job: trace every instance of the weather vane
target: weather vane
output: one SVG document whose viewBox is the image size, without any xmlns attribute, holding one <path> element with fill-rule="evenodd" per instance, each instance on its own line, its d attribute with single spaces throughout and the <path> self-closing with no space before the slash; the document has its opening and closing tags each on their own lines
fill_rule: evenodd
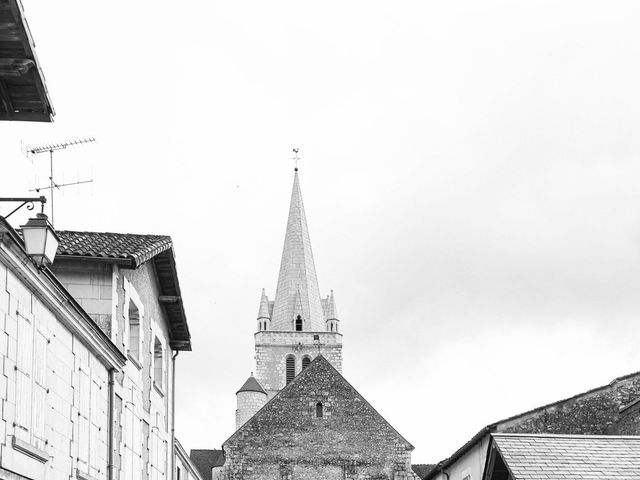
<svg viewBox="0 0 640 480">
<path fill-rule="evenodd" d="M 294 157 L 291 158 L 294 160 L 295 160 L 295 166 L 294 171 L 297 172 L 298 170 L 298 160 L 300 160 L 299 156 L 298 158 L 299 148 L 293 148 Z"/>
</svg>

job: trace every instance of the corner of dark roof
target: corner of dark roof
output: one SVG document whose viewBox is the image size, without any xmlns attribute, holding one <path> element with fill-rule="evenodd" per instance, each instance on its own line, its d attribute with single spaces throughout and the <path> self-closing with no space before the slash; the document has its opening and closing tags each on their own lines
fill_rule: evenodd
<svg viewBox="0 0 640 480">
<path fill-rule="evenodd" d="M 255 377 L 252 374 L 235 394 L 242 392 L 249 391 L 262 393 L 266 395 L 265 391 Z"/>
</svg>

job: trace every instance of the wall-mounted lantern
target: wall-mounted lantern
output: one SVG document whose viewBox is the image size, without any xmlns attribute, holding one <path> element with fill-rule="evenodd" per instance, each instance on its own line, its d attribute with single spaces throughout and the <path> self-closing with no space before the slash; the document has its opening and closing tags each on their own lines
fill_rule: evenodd
<svg viewBox="0 0 640 480">
<path fill-rule="evenodd" d="M 27 254 L 32 258 L 37 267 L 42 268 L 53 263 L 60 240 L 58 236 L 44 213 L 38 213 L 36 218 L 30 218 L 26 224 L 21 227 Z"/>
</svg>

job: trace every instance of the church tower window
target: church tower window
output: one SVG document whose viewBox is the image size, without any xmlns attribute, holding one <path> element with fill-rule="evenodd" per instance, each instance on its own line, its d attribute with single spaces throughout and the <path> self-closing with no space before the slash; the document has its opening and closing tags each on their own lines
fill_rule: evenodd
<svg viewBox="0 0 640 480">
<path fill-rule="evenodd" d="M 298 315 L 295 321 L 295 330 L 298 331 L 302 331 L 302 327 L 303 323 L 302 319 L 300 315 Z"/>
<path fill-rule="evenodd" d="M 323 406 L 321 402 L 318 402 L 316 405 L 316 418 L 322 418 L 323 416 Z"/>
<path fill-rule="evenodd" d="M 293 379 L 295 376 L 295 360 L 294 356 L 290 355 L 286 358 L 286 384 L 290 383 Z"/>
<path fill-rule="evenodd" d="M 302 358 L 302 369 L 304 370 L 311 362 L 311 361 L 310 357 L 306 356 Z"/>
</svg>

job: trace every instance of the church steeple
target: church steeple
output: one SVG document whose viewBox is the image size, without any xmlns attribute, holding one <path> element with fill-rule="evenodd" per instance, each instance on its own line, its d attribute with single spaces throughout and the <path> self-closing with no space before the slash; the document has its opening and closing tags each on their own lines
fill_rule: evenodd
<svg viewBox="0 0 640 480">
<path fill-rule="evenodd" d="M 298 315 L 302 320 L 302 330 L 319 332 L 325 330 L 322 305 L 303 202 L 299 182 L 297 168 L 294 179 L 284 244 L 270 329 L 278 331 L 289 331 L 296 330 L 296 322 Z"/>
</svg>

